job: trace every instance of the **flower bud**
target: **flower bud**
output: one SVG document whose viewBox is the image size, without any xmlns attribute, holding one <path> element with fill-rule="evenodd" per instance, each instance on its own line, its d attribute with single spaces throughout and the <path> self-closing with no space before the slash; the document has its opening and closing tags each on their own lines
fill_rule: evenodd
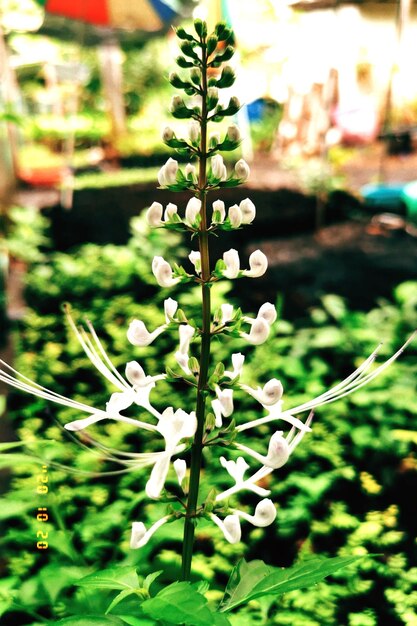
<svg viewBox="0 0 417 626">
<path fill-rule="evenodd" d="M 227 65 L 225 65 L 222 70 L 222 72 L 220 78 L 219 78 L 217 83 L 220 88 L 225 88 L 229 87 L 233 85 L 235 81 L 235 75 L 234 71 L 231 66 Z"/>
<path fill-rule="evenodd" d="M 127 363 L 125 371 L 125 375 L 130 384 L 134 387 L 141 386 L 145 382 L 146 378 L 145 372 L 141 366 L 136 361 L 132 361 Z"/>
<path fill-rule="evenodd" d="M 174 469 L 176 473 L 179 485 L 181 486 L 184 479 L 186 475 L 187 465 L 186 466 L 186 461 L 182 459 L 176 459 L 173 464 Z"/>
<path fill-rule="evenodd" d="M 149 225 L 153 227 L 161 226 L 162 222 L 162 216 L 163 208 L 161 204 L 157 202 L 153 202 L 151 206 L 148 210 L 146 214 L 146 218 Z"/>
<path fill-rule="evenodd" d="M 258 527 L 264 527 L 268 526 L 273 523 L 276 517 L 276 509 L 273 503 L 270 499 L 262 499 L 255 508 L 255 512 L 251 522 Z"/>
<path fill-rule="evenodd" d="M 177 214 L 177 205 L 176 205 L 172 203 L 168 203 L 165 210 L 164 215 L 164 221 L 167 222 L 171 219 L 174 214 Z"/>
<path fill-rule="evenodd" d="M 290 455 L 289 445 L 287 441 L 283 436 L 282 431 L 276 431 L 272 436 L 270 440 L 268 448 L 268 452 L 265 461 L 265 465 L 274 469 L 277 469 L 283 466 L 287 462 Z"/>
<path fill-rule="evenodd" d="M 227 169 L 224 163 L 223 158 L 220 154 L 218 154 L 211 158 L 211 168 L 214 178 L 218 179 L 222 181 L 227 180 Z"/>
<path fill-rule="evenodd" d="M 282 383 L 276 379 L 272 379 L 264 385 L 260 399 L 261 404 L 265 406 L 270 406 L 276 404 L 281 398 L 283 394 L 283 388 Z"/>
<path fill-rule="evenodd" d="M 188 354 L 190 342 L 195 333 L 195 329 L 191 325 L 185 324 L 181 324 L 179 327 L 179 352 L 183 354 Z"/>
<path fill-rule="evenodd" d="M 200 274 L 201 272 L 201 256 L 199 251 L 193 251 L 188 255 L 190 262 L 194 265 L 196 273 Z"/>
<path fill-rule="evenodd" d="M 213 210 L 213 217 L 212 222 L 215 223 L 220 224 L 224 222 L 225 216 L 225 205 L 223 201 L 221 200 L 217 200 L 212 204 Z"/>
<path fill-rule="evenodd" d="M 240 269 L 240 261 L 238 252 L 234 249 L 231 249 L 223 254 L 223 259 L 226 265 L 226 269 L 223 272 L 223 276 L 230 279 L 236 278 L 238 276 Z"/>
<path fill-rule="evenodd" d="M 217 399 L 212 400 L 211 404 L 213 412 L 215 416 L 215 425 L 217 428 L 221 428 L 223 422 L 222 421 L 222 413 L 220 401 L 216 398 Z"/>
<path fill-rule="evenodd" d="M 227 139 L 232 142 L 239 142 L 241 139 L 241 135 L 240 130 L 236 124 L 233 124 L 228 127 L 226 135 Z"/>
<path fill-rule="evenodd" d="M 250 270 L 243 270 L 244 275 L 248 277 L 257 278 L 265 274 L 268 266 L 267 258 L 265 254 L 259 250 L 256 250 L 250 255 L 249 260 Z"/>
<path fill-rule="evenodd" d="M 239 542 L 241 537 L 241 532 L 240 521 L 238 515 L 228 515 L 222 522 L 218 516 L 212 513 L 210 516 L 213 521 L 222 531 L 227 541 L 232 544 Z"/>
<path fill-rule="evenodd" d="M 161 187 L 165 187 L 169 185 L 175 184 L 178 170 L 178 162 L 170 157 L 165 164 L 160 170 L 158 174 L 158 181 Z"/>
<path fill-rule="evenodd" d="M 226 303 L 221 305 L 221 323 L 224 324 L 232 320 L 233 316 L 233 305 Z"/>
<path fill-rule="evenodd" d="M 185 104 L 183 99 L 182 97 L 178 95 L 174 95 L 171 100 L 170 106 L 169 109 L 171 113 L 174 113 L 181 109 L 185 108 Z"/>
<path fill-rule="evenodd" d="M 169 263 L 161 257 L 156 256 L 153 260 L 152 265 L 152 271 L 158 283 L 162 287 L 172 287 L 180 281 L 180 278 L 174 278 L 172 269 Z"/>
<path fill-rule="evenodd" d="M 236 96 L 232 96 L 229 101 L 228 108 L 233 110 L 232 111 L 233 113 L 237 112 L 241 107 L 240 101 L 239 100 Z"/>
<path fill-rule="evenodd" d="M 269 325 L 275 323 L 277 316 L 277 312 L 275 306 L 268 302 L 262 305 L 258 311 L 257 318 L 263 318 Z"/>
<path fill-rule="evenodd" d="M 217 147 L 220 143 L 220 134 L 218 133 L 214 133 L 210 135 L 209 142 L 209 148 L 212 149 Z"/>
<path fill-rule="evenodd" d="M 249 334 L 243 333 L 241 335 L 248 340 L 249 343 L 253 345 L 260 345 L 266 341 L 269 335 L 270 331 L 270 327 L 268 323 L 262 318 L 257 318 L 253 323 Z"/>
<path fill-rule="evenodd" d="M 210 106 L 210 108 L 213 108 L 217 103 L 219 99 L 219 92 L 217 87 L 208 87 L 207 94 L 207 98 L 209 102 Z"/>
<path fill-rule="evenodd" d="M 164 301 L 164 310 L 166 322 L 168 324 L 174 316 L 177 310 L 178 306 L 178 302 L 172 299 L 173 298 L 169 298 Z"/>
<path fill-rule="evenodd" d="M 236 204 L 230 207 L 228 211 L 228 216 L 230 223 L 233 228 L 239 228 L 242 222 L 242 213 L 239 206 Z"/>
<path fill-rule="evenodd" d="M 239 207 L 242 213 L 242 223 L 247 224 L 251 223 L 254 219 L 256 215 L 256 209 L 254 204 L 248 197 L 240 202 Z"/>
<path fill-rule="evenodd" d="M 162 135 L 162 139 L 164 142 L 168 142 L 172 140 L 175 136 L 174 131 L 168 126 L 164 128 Z"/>
<path fill-rule="evenodd" d="M 136 549 L 142 546 L 142 541 L 146 534 L 146 528 L 143 522 L 132 522 L 132 529 L 130 543 L 130 549 Z"/>
<path fill-rule="evenodd" d="M 243 182 L 245 182 L 249 177 L 250 173 L 250 169 L 247 163 L 242 159 L 241 159 L 236 163 L 235 168 L 236 176 Z"/>
<path fill-rule="evenodd" d="M 201 79 L 201 71 L 197 68 L 192 68 L 190 71 L 190 78 L 192 82 L 196 85 L 200 85 Z"/>
<path fill-rule="evenodd" d="M 233 398 L 233 389 L 223 389 L 223 390 L 218 387 L 216 390 L 218 400 L 220 401 L 221 412 L 224 417 L 230 417 L 234 411 Z"/>
<path fill-rule="evenodd" d="M 151 333 L 147 330 L 145 325 L 143 321 L 134 319 L 130 324 L 127 333 L 127 337 L 129 342 L 136 346 L 144 347 L 150 345 L 157 336 L 165 330 L 166 326 L 164 324 Z"/>
<path fill-rule="evenodd" d="M 199 141 L 200 137 L 200 127 L 199 123 L 195 120 L 194 120 L 189 123 L 189 138 L 192 143 L 196 143 Z"/>
<path fill-rule="evenodd" d="M 188 163 L 185 168 L 185 175 L 188 180 L 194 180 L 196 176 L 196 170 L 195 166 L 190 163 Z"/>
<path fill-rule="evenodd" d="M 196 197 L 192 197 L 188 202 L 185 211 L 185 218 L 189 225 L 194 225 L 196 219 L 200 212 L 201 208 L 201 200 Z"/>
</svg>

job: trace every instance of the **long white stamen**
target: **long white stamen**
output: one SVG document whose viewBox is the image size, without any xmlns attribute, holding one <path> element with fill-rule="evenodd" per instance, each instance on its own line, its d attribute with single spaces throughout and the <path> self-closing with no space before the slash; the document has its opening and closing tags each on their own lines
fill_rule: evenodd
<svg viewBox="0 0 417 626">
<path fill-rule="evenodd" d="M 89 320 L 87 320 L 86 323 L 89 330 L 105 362 L 118 379 L 124 385 L 126 389 L 130 389 L 129 385 L 118 371 L 111 361 L 106 352 L 93 326 Z"/>
</svg>

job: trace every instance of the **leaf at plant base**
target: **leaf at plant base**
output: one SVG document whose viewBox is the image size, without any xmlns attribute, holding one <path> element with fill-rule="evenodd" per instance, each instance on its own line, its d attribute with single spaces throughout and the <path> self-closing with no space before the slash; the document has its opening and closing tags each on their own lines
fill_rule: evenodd
<svg viewBox="0 0 417 626">
<path fill-rule="evenodd" d="M 179 624 L 189 626 L 212 626 L 215 624 L 213 614 L 208 608 L 206 598 L 201 594 L 188 582 L 176 582 L 161 590 L 156 596 L 142 603 L 141 607 L 144 613 L 156 619 L 163 620 L 170 624 Z"/>
<path fill-rule="evenodd" d="M 77 580 L 85 573 L 85 569 L 74 567 L 63 567 L 57 564 L 50 564 L 41 569 L 38 575 L 44 590 L 53 605 L 55 604 L 62 590 L 67 587 L 76 583 Z"/>
<path fill-rule="evenodd" d="M 109 616 L 103 616 L 87 615 L 85 616 L 74 616 L 62 619 L 57 622 L 55 622 L 55 626 L 123 626 L 123 622 L 117 617 Z"/>
<path fill-rule="evenodd" d="M 111 568 L 99 571 L 85 577 L 75 583 L 81 586 L 98 588 L 115 589 L 126 590 L 124 589 L 134 590 L 138 588 L 139 584 L 137 573 L 135 568 L 129 566 L 125 567 L 119 567 Z"/>
<path fill-rule="evenodd" d="M 234 599 L 247 597 L 256 585 L 271 573 L 273 569 L 260 560 L 255 560 L 247 563 L 245 559 L 241 559 L 233 569 L 226 587 L 224 597 L 220 606 L 226 606 Z"/>
<path fill-rule="evenodd" d="M 229 611 L 236 607 L 248 602 L 253 599 L 266 595 L 280 595 L 287 592 L 316 584 L 339 569 L 354 563 L 363 558 L 362 556 L 353 556 L 349 557 L 317 558 L 311 559 L 282 570 L 276 569 L 253 584 L 255 577 L 251 571 L 240 570 L 241 578 L 231 591 L 228 598 L 221 604 L 221 611 Z M 249 587 L 252 580 L 252 588 Z"/>
</svg>

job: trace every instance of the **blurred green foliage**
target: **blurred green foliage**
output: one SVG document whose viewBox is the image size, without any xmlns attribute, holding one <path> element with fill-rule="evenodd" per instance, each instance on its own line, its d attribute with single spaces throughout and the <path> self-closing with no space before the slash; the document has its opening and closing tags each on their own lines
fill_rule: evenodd
<svg viewBox="0 0 417 626">
<path fill-rule="evenodd" d="M 414 626 L 417 622 L 417 503 L 414 496 L 417 484 L 416 390 L 417 352 L 413 343 L 402 357 L 370 385 L 316 412 L 313 431 L 296 450 L 288 465 L 274 473 L 266 482 L 278 507 L 278 522 L 267 529 L 244 527 L 242 543 L 228 545 L 219 531 L 205 522 L 198 526 L 194 575 L 211 583 L 210 600 L 220 600 L 221 590 L 238 558 L 261 558 L 272 565 L 287 566 L 300 556 L 322 555 L 378 554 L 307 591 L 289 593 L 277 604 L 271 599 L 255 601 L 230 620 L 237 625 L 318 626 Z M 159 450 L 160 442 L 146 433 L 136 434 L 128 425 L 102 422 L 74 439 L 61 425 L 77 417 L 74 411 L 17 393 L 9 395 L 8 413 L 16 432 L 26 446 L 1 450 L 0 467 L 10 467 L 9 488 L 3 497 L 0 519 L 5 529 L 0 539 L 3 579 L 0 586 L 0 613 L 6 626 L 38 625 L 46 619 L 57 620 L 71 614 L 100 613 L 110 604 L 111 593 L 89 593 L 74 587 L 74 581 L 104 566 L 136 565 L 142 574 L 163 569 L 159 584 L 167 584 L 178 577 L 182 528 L 179 522 L 164 526 L 142 550 L 130 551 L 128 545 L 131 521 L 155 522 L 165 511 L 165 504 L 148 501 L 143 490 L 149 471 L 143 468 L 127 474 L 105 474 L 121 468 L 108 461 L 94 443 L 128 451 Z M 150 329 L 163 322 L 163 300 L 168 296 L 179 299 L 188 315 L 199 316 L 198 297 L 193 289 L 181 295 L 157 288 L 149 266 L 154 255 L 185 257 L 186 253 L 176 234 L 148 230 L 141 217 L 132 222 L 132 238 L 127 246 L 86 245 L 70 254 L 50 253 L 47 260 L 37 259 L 28 275 L 26 295 L 29 312 L 15 327 L 16 368 L 53 391 L 101 408 L 113 390 L 93 368 L 63 320 L 62 303 L 70 302 L 77 321 L 87 316 L 94 325 L 110 357 L 121 372 L 127 362 L 136 358 L 150 375 L 162 372 L 178 339 L 165 332 L 151 346 L 138 350 L 126 342 L 126 327 L 133 317 L 141 318 Z M 240 350 L 246 354 L 245 382 L 256 386 L 275 376 L 281 379 L 285 388 L 284 408 L 290 408 L 319 394 L 354 370 L 382 339 L 381 360 L 392 354 L 409 337 L 417 322 L 417 284 L 409 282 L 396 288 L 392 302 L 383 301 L 378 308 L 368 312 L 350 311 L 341 298 L 329 294 L 310 314 L 309 322 L 299 327 L 282 320 L 276 324 L 276 335 L 264 345 L 251 349 L 238 338 L 215 344 L 215 357 L 229 366 L 227 355 Z M 154 405 L 192 408 L 193 400 L 186 388 L 159 382 Z M 204 490 L 230 487 L 225 473 L 218 472 L 218 454 L 232 454 L 223 448 L 207 455 L 202 482 Z M 36 550 L 37 506 L 47 506 L 50 518 L 40 526 L 48 531 L 49 550 Z M 255 403 L 245 394 L 235 400 L 236 416 L 245 414 L 245 421 L 260 415 Z M 248 444 L 263 453 L 272 430 L 266 425 L 248 434 Z M 49 494 L 35 494 L 40 465 L 29 456 L 40 457 L 48 466 Z M 228 293 L 227 282 L 213 291 L 217 306 Z M 251 511 L 257 500 L 249 492 L 240 503 Z"/>
</svg>

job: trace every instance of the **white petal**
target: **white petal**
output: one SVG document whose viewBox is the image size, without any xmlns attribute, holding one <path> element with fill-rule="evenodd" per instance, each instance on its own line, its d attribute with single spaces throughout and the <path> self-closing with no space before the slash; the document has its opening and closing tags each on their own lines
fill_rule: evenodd
<svg viewBox="0 0 417 626">
<path fill-rule="evenodd" d="M 268 267 L 268 263 L 267 258 L 265 254 L 259 250 L 256 250 L 250 255 L 249 260 L 250 270 L 244 270 L 243 272 L 245 276 L 255 278 L 259 277 L 265 274 Z"/>
<path fill-rule="evenodd" d="M 140 364 L 135 361 L 132 361 L 127 363 L 125 371 L 126 378 L 130 382 L 132 386 L 139 386 L 143 384 L 146 380 L 146 376 L 144 371 Z"/>
<path fill-rule="evenodd" d="M 119 414 L 123 410 L 129 407 L 133 404 L 134 400 L 134 395 L 133 390 L 131 393 L 127 392 L 121 392 L 113 393 L 110 398 L 106 405 L 106 411 L 110 414 Z"/>
<path fill-rule="evenodd" d="M 216 200 L 212 205 L 213 211 L 213 215 L 215 211 L 219 213 L 218 219 L 217 221 L 213 220 L 213 223 L 223 223 L 225 218 L 225 204 L 224 202 L 220 200 Z"/>
<path fill-rule="evenodd" d="M 237 515 L 228 515 L 223 522 L 218 516 L 212 513 L 210 516 L 213 521 L 222 531 L 227 541 L 232 544 L 239 542 L 241 537 L 241 530 L 239 518 Z"/>
<path fill-rule="evenodd" d="M 232 320 L 233 316 L 233 305 L 226 303 L 221 305 L 221 323 L 224 324 Z"/>
<path fill-rule="evenodd" d="M 272 324 L 276 321 L 277 315 L 276 307 L 272 304 L 268 302 L 262 305 L 259 310 L 258 313 L 257 317 L 265 319 L 268 323 L 268 324 Z"/>
<path fill-rule="evenodd" d="M 162 204 L 157 202 L 153 202 L 153 203 L 146 213 L 146 218 L 149 225 L 155 227 L 162 225 L 162 217 L 163 209 Z"/>
<path fill-rule="evenodd" d="M 178 210 L 177 205 L 176 205 L 172 203 L 168 203 L 165 210 L 164 215 L 164 222 L 168 222 L 175 213 L 176 215 Z"/>
<path fill-rule="evenodd" d="M 179 485 L 181 486 L 184 479 L 186 475 L 187 467 L 186 461 L 182 459 L 176 459 L 173 464 L 174 469 L 176 473 Z"/>
<path fill-rule="evenodd" d="M 238 205 L 235 204 L 230 207 L 228 211 L 228 216 L 230 223 L 233 228 L 237 228 L 241 225 L 243 216 L 241 210 Z"/>
<path fill-rule="evenodd" d="M 166 454 L 157 461 L 152 469 L 150 477 L 146 485 L 146 492 L 147 496 L 151 499 L 158 499 L 164 487 L 166 478 L 169 470 L 170 462 L 171 458 L 170 454 Z"/>
<path fill-rule="evenodd" d="M 185 213 L 185 218 L 187 222 L 191 225 L 195 223 L 197 215 L 200 213 L 201 207 L 201 200 L 196 197 L 192 197 L 188 202 L 186 206 Z"/>
<path fill-rule="evenodd" d="M 162 518 L 152 525 L 148 531 L 146 531 L 146 528 L 142 522 L 133 522 L 132 526 L 132 530 L 130 544 L 131 549 L 137 549 L 143 547 L 149 540 L 154 533 L 164 524 L 172 517 L 167 515 Z"/>
<path fill-rule="evenodd" d="M 168 325 L 174 316 L 177 310 L 178 306 L 178 302 L 172 299 L 173 298 L 169 298 L 164 301 L 164 310 L 166 322 Z"/>
<path fill-rule="evenodd" d="M 248 197 L 240 202 L 239 206 L 242 216 L 242 223 L 247 224 L 251 223 L 254 219 L 256 215 L 256 209 L 254 204 Z"/>
</svg>

